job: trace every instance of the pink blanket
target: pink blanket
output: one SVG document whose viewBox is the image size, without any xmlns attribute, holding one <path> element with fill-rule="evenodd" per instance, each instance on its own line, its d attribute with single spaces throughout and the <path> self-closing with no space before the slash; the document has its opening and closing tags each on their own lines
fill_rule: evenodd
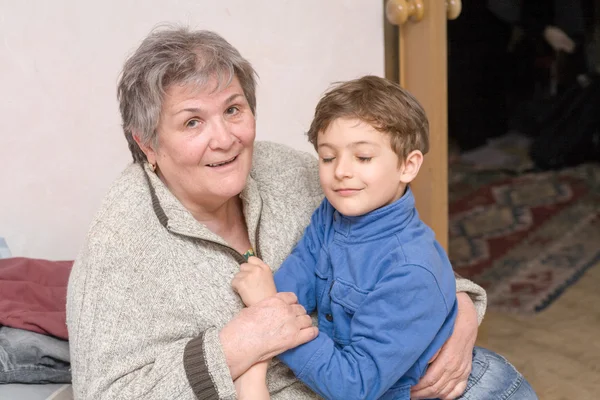
<svg viewBox="0 0 600 400">
<path fill-rule="evenodd" d="M 69 339 L 66 324 L 66 294 L 68 279 L 74 261 L 53 261 L 16 257 L 17 258 L 0 259 L 0 325 L 52 335 L 64 339 Z"/>
</svg>

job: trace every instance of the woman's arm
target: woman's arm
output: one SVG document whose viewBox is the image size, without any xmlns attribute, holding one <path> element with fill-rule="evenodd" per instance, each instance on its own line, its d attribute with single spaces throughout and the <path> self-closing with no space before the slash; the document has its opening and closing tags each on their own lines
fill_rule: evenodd
<svg viewBox="0 0 600 400">
<path fill-rule="evenodd" d="M 269 359 L 287 350 L 314 339 L 318 333 L 318 329 L 312 326 L 312 321 L 302 306 L 297 304 L 297 297 L 292 293 L 287 292 L 277 294 L 262 301 L 253 306 L 245 308 L 229 323 L 221 330 L 219 335 L 223 353 L 224 353 L 231 376 L 234 380 L 256 363 Z"/>
<path fill-rule="evenodd" d="M 188 399 L 235 399 L 235 390 L 233 380 L 259 360 L 269 358 L 315 337 L 317 332 L 302 307 L 297 304 L 295 294 L 283 293 L 243 310 L 219 331 L 213 327 L 197 333 L 197 337 L 173 336 L 169 326 L 184 322 L 177 314 L 157 313 L 169 309 L 168 304 L 156 305 L 157 299 L 169 302 L 167 292 L 152 290 L 131 292 L 131 279 L 121 279 L 114 273 L 97 274 L 91 266 L 76 263 L 71 274 L 68 293 L 67 313 L 70 341 L 74 392 L 77 399 L 93 399 L 142 398 L 150 400 L 171 398 Z"/>
<path fill-rule="evenodd" d="M 470 299 L 470 302 L 462 304 L 466 307 L 472 308 L 473 306 L 476 314 L 476 320 L 475 329 L 483 320 L 487 305 L 487 295 L 484 289 L 470 280 L 463 278 L 456 273 L 454 273 L 456 282 L 456 290 L 457 294 L 463 293 L 465 295 Z M 458 306 L 462 306 L 460 302 Z"/>
<path fill-rule="evenodd" d="M 420 399 L 439 398 L 443 400 L 457 398 L 464 392 L 471 369 L 472 354 L 477 334 L 477 328 L 478 314 L 468 294 L 464 293 L 457 293 L 457 302 L 458 310 L 453 333 L 443 346 L 429 366 L 426 373 L 421 379 L 418 384 L 411 389 L 411 399 Z"/>
</svg>

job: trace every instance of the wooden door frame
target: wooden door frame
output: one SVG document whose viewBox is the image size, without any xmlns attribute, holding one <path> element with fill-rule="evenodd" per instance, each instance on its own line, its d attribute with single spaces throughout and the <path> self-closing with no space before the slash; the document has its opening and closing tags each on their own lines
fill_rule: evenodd
<svg viewBox="0 0 600 400">
<path fill-rule="evenodd" d="M 447 250 L 448 246 L 448 140 L 447 113 L 447 37 L 446 28 L 447 18 L 445 1 L 437 0 L 424 0 L 425 15 L 422 21 L 415 23 L 410 21 L 398 28 L 385 19 L 384 30 L 386 77 L 399 83 L 417 98 L 427 113 L 430 129 L 430 151 L 425 157 L 423 165 L 416 180 L 411 185 L 416 199 L 417 209 L 423 221 L 433 229 L 440 244 Z M 393 72 L 394 67 L 399 74 Z"/>
</svg>

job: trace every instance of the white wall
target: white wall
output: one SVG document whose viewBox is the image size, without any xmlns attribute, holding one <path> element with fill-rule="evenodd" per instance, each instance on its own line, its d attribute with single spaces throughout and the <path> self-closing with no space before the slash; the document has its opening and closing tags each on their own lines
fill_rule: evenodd
<svg viewBox="0 0 600 400">
<path fill-rule="evenodd" d="M 115 88 L 120 69 L 125 58 L 154 26 L 162 22 L 183 23 L 197 28 L 214 30 L 221 34 L 252 62 L 260 76 L 258 92 L 258 138 L 281 142 L 310 151 L 304 135 L 319 97 L 331 82 L 357 77 L 364 74 L 383 75 L 383 13 L 381 1 L 363 0 L 145 0 L 30 0 L 22 1 L 0 0 L 0 237 L 5 237 L 14 256 L 56 259 L 74 259 L 100 200 L 113 180 L 131 159 L 120 127 Z"/>
</svg>

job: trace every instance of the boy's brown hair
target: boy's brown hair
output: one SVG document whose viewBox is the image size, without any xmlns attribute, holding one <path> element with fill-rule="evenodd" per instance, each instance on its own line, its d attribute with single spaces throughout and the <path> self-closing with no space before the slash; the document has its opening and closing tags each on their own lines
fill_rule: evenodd
<svg viewBox="0 0 600 400">
<path fill-rule="evenodd" d="M 314 118 L 307 134 L 309 140 L 317 150 L 318 143 L 318 135 L 329 127 L 331 123 L 340 118 L 346 118 L 357 119 L 367 123 L 377 130 L 390 136 L 391 147 L 401 160 L 405 160 L 406 156 L 413 150 L 419 150 L 425 155 L 429 149 L 429 125 L 427 117 L 421 105 L 412 95 L 397 84 L 383 78 L 375 76 L 365 76 L 361 78 L 339 83 L 330 88 L 319 102 L 316 108 Z"/>
</svg>

